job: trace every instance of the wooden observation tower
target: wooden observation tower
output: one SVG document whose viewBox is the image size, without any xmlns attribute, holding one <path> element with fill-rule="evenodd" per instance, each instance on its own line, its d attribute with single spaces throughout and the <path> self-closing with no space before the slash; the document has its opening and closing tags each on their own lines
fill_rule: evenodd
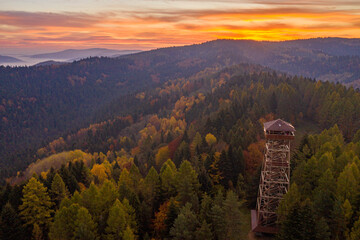
<svg viewBox="0 0 360 240">
<path fill-rule="evenodd" d="M 294 139 L 295 135 L 295 129 L 291 124 L 279 119 L 264 123 L 264 131 L 266 142 L 265 156 L 264 157 L 260 179 L 256 210 L 252 210 L 251 214 L 252 222 L 252 231 L 262 233 L 268 233 L 272 234 L 277 233 L 278 229 L 276 224 L 277 218 L 276 211 L 280 201 L 287 192 L 290 184 L 290 141 Z"/>
</svg>

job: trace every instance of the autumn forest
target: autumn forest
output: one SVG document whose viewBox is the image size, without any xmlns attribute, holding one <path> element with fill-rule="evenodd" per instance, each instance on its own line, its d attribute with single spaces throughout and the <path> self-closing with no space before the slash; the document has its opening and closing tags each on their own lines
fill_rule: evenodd
<svg viewBox="0 0 360 240">
<path fill-rule="evenodd" d="M 233 54 L 231 48 L 242 49 L 242 43 L 217 41 L 200 45 L 156 50 L 117 58 L 90 58 L 68 64 L 33 67 L 0 67 L 1 95 L 0 111 L 2 115 L 1 135 L 0 239 L 18 239 L 55 240 L 72 239 L 91 240 L 134 239 L 219 240 L 246 239 L 250 230 L 250 210 L 255 208 L 264 150 L 263 123 L 280 118 L 292 123 L 296 129 L 296 138 L 291 147 L 291 186 L 277 210 L 279 231 L 272 239 L 286 240 L 305 239 L 328 240 L 332 239 L 355 240 L 360 238 L 360 91 L 356 88 L 345 84 L 357 80 L 359 56 L 341 57 L 329 52 L 328 62 L 320 64 L 322 57 L 314 49 L 309 56 L 302 55 L 304 48 L 298 48 L 297 52 L 278 52 L 279 46 L 273 47 L 267 58 L 277 60 L 273 62 L 244 54 Z M 342 82 L 330 80 L 335 76 L 344 74 L 337 63 L 346 61 L 348 71 L 354 73 Z M 295 70 L 302 62 L 304 71 Z M 326 75 L 329 79 L 314 79 Z M 306 58 L 314 59 L 310 64 Z"/>
</svg>

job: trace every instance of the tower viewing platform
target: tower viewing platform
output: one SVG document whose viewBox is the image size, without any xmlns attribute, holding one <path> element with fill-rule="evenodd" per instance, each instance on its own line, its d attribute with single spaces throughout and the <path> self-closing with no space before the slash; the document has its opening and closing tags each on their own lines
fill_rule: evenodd
<svg viewBox="0 0 360 240">
<path fill-rule="evenodd" d="M 281 200 L 288 190 L 290 185 L 290 143 L 295 137 L 295 129 L 291 124 L 280 119 L 264 123 L 264 131 L 266 142 L 264 158 L 262 165 L 262 168 L 258 193 L 256 210 L 251 210 L 252 226 L 252 231 L 262 233 L 276 233 L 278 230 L 276 223 L 277 219 L 276 211 Z"/>
</svg>

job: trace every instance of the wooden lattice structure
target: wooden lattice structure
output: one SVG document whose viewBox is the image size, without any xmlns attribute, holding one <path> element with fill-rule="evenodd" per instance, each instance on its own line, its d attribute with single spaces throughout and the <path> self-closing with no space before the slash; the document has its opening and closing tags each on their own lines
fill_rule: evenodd
<svg viewBox="0 0 360 240">
<path fill-rule="evenodd" d="M 265 152 L 260 179 L 257 202 L 257 206 L 256 210 L 252 210 L 252 229 L 254 232 L 267 233 L 276 233 L 278 229 L 276 225 L 277 218 L 276 211 L 280 201 L 285 193 L 288 191 L 290 183 L 290 142 L 295 138 L 295 129 L 291 124 L 279 119 L 264 123 L 264 132 L 266 140 L 266 145 Z"/>
</svg>

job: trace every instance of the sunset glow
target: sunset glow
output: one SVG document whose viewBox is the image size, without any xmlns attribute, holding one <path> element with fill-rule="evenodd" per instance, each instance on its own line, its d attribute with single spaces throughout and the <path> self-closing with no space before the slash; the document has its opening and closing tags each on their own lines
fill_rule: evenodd
<svg viewBox="0 0 360 240">
<path fill-rule="evenodd" d="M 4 52 L 16 49 L 54 49 L 100 47 L 119 49 L 148 49 L 197 43 L 221 38 L 267 40 L 273 41 L 320 37 L 337 37 L 360 38 L 360 1 L 312 1 L 302 0 L 294 2 L 278 0 L 270 1 L 261 0 L 251 1 L 220 0 L 168 1 L 163 0 L 153 1 L 142 0 L 138 1 L 92 0 L 65 0 L 61 1 L 53 0 L 44 1 L 36 0 L 28 1 L 24 0 L 12 1 L 0 0 L 0 50 Z"/>
</svg>

